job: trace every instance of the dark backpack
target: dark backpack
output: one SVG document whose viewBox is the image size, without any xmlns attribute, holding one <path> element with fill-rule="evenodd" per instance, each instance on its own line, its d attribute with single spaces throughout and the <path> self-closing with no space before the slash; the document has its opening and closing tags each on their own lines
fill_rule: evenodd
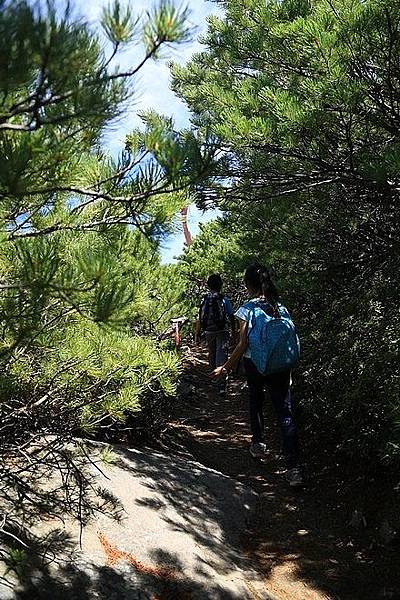
<svg viewBox="0 0 400 600">
<path fill-rule="evenodd" d="M 220 331 L 224 330 L 227 320 L 225 305 L 223 301 L 224 297 L 223 294 L 217 293 L 208 293 L 203 299 L 200 308 L 200 322 L 203 331 Z"/>
</svg>

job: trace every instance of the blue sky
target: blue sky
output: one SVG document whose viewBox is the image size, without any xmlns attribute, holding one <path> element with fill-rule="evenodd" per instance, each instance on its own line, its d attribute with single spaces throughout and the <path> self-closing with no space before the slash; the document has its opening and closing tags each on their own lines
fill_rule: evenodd
<svg viewBox="0 0 400 600">
<path fill-rule="evenodd" d="M 163 114 L 174 116 L 177 129 L 187 127 L 189 123 L 189 115 L 184 103 L 170 91 L 170 75 L 167 63 L 171 59 L 177 62 L 184 63 L 190 58 L 193 53 L 202 49 L 197 37 L 206 31 L 207 24 L 206 19 L 209 14 L 221 14 L 215 3 L 207 0 L 188 0 L 183 4 L 178 1 L 176 6 L 186 6 L 190 9 L 189 18 L 189 23 L 194 29 L 193 41 L 189 43 L 175 47 L 167 52 L 164 60 L 150 61 L 146 64 L 135 82 L 136 89 L 132 105 L 127 112 L 104 136 L 104 144 L 109 148 L 111 152 L 116 153 L 123 148 L 126 134 L 141 124 L 138 112 L 151 108 Z M 95 28 L 100 18 L 103 6 L 109 4 L 108 0 L 76 0 L 75 5 L 77 12 L 87 18 Z M 169 236 L 162 244 L 162 262 L 170 262 L 182 251 L 184 239 L 180 227 L 176 233 Z M 143 48 L 138 44 L 134 44 L 126 49 L 118 58 L 116 62 L 124 69 L 137 65 L 143 55 Z M 198 232 L 200 223 L 204 223 L 216 216 L 212 210 L 204 214 L 194 206 L 190 206 L 188 218 L 189 226 L 193 236 Z M 147 0 L 133 0 L 131 4 L 136 14 L 144 14 L 157 3 Z M 59 5 L 63 5 L 63 0 L 59 0 Z"/>
</svg>

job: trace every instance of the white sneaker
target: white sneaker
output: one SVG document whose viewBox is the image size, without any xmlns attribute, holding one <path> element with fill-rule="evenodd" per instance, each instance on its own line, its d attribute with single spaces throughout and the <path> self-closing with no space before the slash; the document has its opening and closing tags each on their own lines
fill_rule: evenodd
<svg viewBox="0 0 400 600">
<path fill-rule="evenodd" d="M 299 467 L 295 467 L 291 469 L 286 470 L 285 477 L 290 487 L 299 487 L 303 485 L 304 483 L 301 468 Z"/>
<path fill-rule="evenodd" d="M 261 442 L 259 443 L 251 443 L 249 450 L 250 453 L 253 458 L 261 458 L 265 457 L 266 449 L 266 444 Z"/>
</svg>

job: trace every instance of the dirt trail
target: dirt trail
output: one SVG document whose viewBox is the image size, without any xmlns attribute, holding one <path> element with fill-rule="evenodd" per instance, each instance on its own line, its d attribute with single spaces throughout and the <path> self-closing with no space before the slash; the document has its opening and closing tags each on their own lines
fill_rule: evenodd
<svg viewBox="0 0 400 600">
<path fill-rule="evenodd" d="M 188 452 L 204 465 L 222 472 L 253 488 L 259 495 L 258 507 L 254 518 L 242 541 L 242 545 L 264 577 L 269 591 L 282 600 L 362 600 L 399 597 L 388 584 L 388 574 L 379 572 L 355 545 L 351 532 L 343 521 L 343 510 L 335 481 L 324 475 L 310 479 L 303 490 L 290 490 L 279 471 L 284 467 L 279 452 L 280 444 L 275 419 L 266 402 L 267 430 L 270 452 L 263 463 L 253 460 L 248 453 L 249 438 L 246 387 L 243 379 L 230 379 L 227 398 L 220 398 L 215 387 L 208 378 L 205 350 L 193 351 L 188 348 L 181 399 L 174 409 L 169 429 L 162 441 L 174 452 L 184 454 Z"/>
</svg>

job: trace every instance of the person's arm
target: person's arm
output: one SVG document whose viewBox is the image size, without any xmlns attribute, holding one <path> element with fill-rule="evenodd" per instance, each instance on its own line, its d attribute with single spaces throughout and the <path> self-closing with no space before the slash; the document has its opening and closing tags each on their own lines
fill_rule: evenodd
<svg viewBox="0 0 400 600">
<path fill-rule="evenodd" d="M 239 341 L 234 350 L 232 354 L 225 364 L 221 366 L 214 369 L 210 375 L 211 378 L 218 378 L 223 376 L 236 367 L 237 364 L 247 348 L 248 342 L 247 336 L 248 324 L 246 320 L 240 320 Z"/>
<path fill-rule="evenodd" d="M 236 322 L 235 318 L 233 314 L 232 313 L 229 317 L 230 327 L 231 333 L 231 337 L 233 344 L 236 344 L 237 342 L 237 337 Z"/>
</svg>

